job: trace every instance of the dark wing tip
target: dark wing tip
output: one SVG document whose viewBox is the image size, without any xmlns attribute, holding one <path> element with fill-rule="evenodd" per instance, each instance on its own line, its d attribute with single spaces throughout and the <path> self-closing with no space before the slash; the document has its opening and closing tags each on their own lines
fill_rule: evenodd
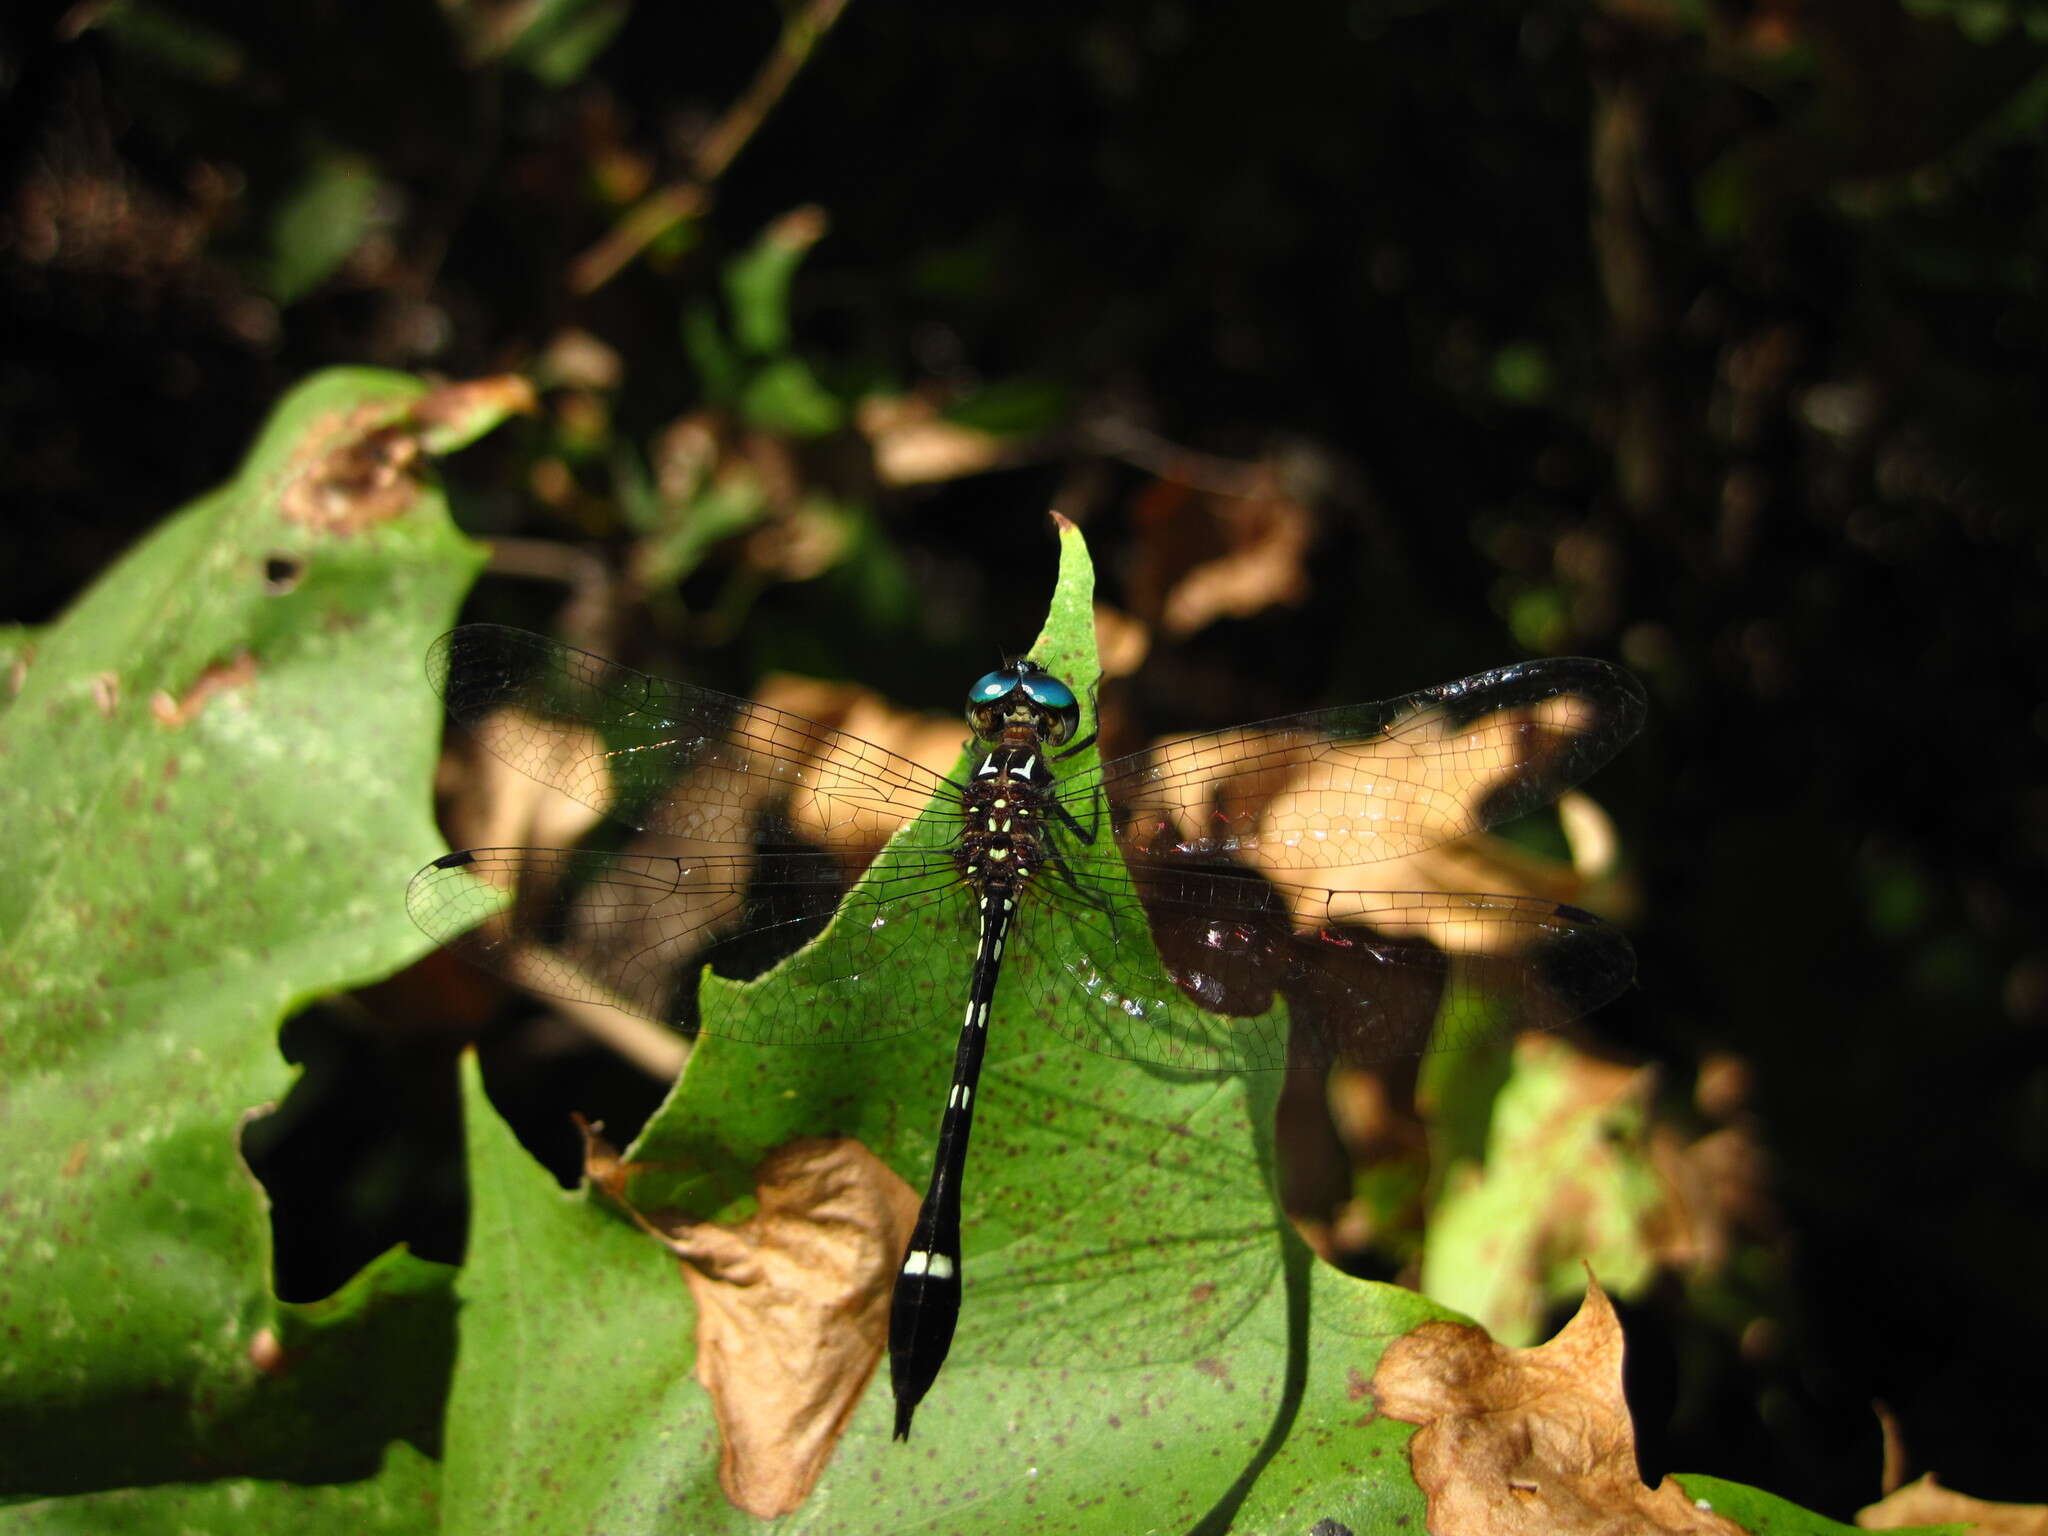
<svg viewBox="0 0 2048 1536">
<path fill-rule="evenodd" d="M 475 853 L 469 850 L 451 852 L 434 860 L 428 867 L 434 869 L 445 869 L 462 867 L 475 863 Z"/>
<path fill-rule="evenodd" d="M 1539 960 L 1556 995 L 1567 1001 L 1573 1013 L 1582 1015 L 1612 1000 L 1629 986 L 1636 973 L 1636 954 L 1623 933 L 1598 915 L 1566 903 L 1555 903 L 1552 915 L 1565 926 L 1543 947 Z"/>
<path fill-rule="evenodd" d="M 1594 700 L 1605 713 L 1604 730 L 1618 746 L 1636 735 L 1648 713 L 1648 694 L 1642 681 L 1627 669 L 1599 658 L 1575 656 L 1542 658 L 1516 664 L 1514 670 L 1528 682 L 1536 685 L 1531 698 L 1580 693 Z"/>
</svg>

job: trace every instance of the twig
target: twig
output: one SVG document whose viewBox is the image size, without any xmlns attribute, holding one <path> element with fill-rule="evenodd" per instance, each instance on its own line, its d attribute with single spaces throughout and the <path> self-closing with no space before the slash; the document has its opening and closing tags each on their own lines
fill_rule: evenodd
<svg viewBox="0 0 2048 1536">
<path fill-rule="evenodd" d="M 1265 466 L 1222 457 L 1183 447 L 1131 422 L 1109 416 L 1084 425 L 1083 436 L 1096 451 L 1173 483 L 1212 495 L 1237 500 L 1248 499 L 1270 484 L 1270 475 Z"/>
<path fill-rule="evenodd" d="M 568 588 L 569 599 L 557 620 L 575 644 L 600 651 L 607 647 L 617 609 L 610 569 L 600 557 L 588 549 L 544 539 L 501 537 L 489 540 L 489 571 L 499 576 L 557 582 Z"/>
<path fill-rule="evenodd" d="M 571 291 L 586 295 L 606 283 L 643 250 L 672 229 L 699 215 L 709 203 L 710 189 L 752 137 L 844 9 L 847 0 L 810 0 L 785 23 L 775 46 L 746 91 L 696 147 L 689 177 L 654 191 L 624 215 L 614 228 L 577 258 L 568 270 Z"/>
</svg>

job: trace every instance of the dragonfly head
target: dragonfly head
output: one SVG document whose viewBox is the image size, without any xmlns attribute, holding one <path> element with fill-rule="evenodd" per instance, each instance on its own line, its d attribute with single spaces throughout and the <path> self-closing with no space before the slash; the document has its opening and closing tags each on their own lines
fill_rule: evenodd
<svg viewBox="0 0 2048 1536">
<path fill-rule="evenodd" d="M 970 690 L 966 708 L 967 721 L 978 738 L 989 743 L 1000 739 L 1009 728 L 1028 727 L 1046 746 L 1058 746 L 1068 741 L 1079 727 L 1079 703 L 1070 687 L 1035 662 L 1019 659 L 985 675 Z"/>
</svg>

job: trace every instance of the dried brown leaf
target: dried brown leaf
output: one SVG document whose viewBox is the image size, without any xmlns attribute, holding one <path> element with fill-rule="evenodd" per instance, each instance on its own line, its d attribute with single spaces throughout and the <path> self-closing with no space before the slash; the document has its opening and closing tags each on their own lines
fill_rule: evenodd
<svg viewBox="0 0 2048 1536">
<path fill-rule="evenodd" d="M 549 385 L 594 390 L 616 390 L 623 380 L 624 364 L 619 352 L 594 334 L 579 327 L 570 326 L 558 330 L 549 340 L 534 367 L 535 374 Z"/>
<path fill-rule="evenodd" d="M 1144 622 L 1126 611 L 1097 602 L 1094 613 L 1098 655 L 1103 677 L 1108 680 L 1133 676 L 1143 664 L 1151 649 L 1151 631 Z"/>
<path fill-rule="evenodd" d="M 1998 1503 L 1981 1500 L 1941 1487 L 1931 1473 L 1858 1512 L 1856 1525 L 1868 1531 L 1953 1523 L 1971 1523 L 1977 1536 L 2048 1536 L 2048 1505 Z"/>
<path fill-rule="evenodd" d="M 1004 461 L 1009 449 L 1004 440 L 990 433 L 943 419 L 933 401 L 914 395 L 865 397 L 854 414 L 857 426 L 872 448 L 877 476 L 885 485 L 898 486 L 944 482 L 983 473 Z"/>
<path fill-rule="evenodd" d="M 735 1506 L 764 1519 L 792 1512 L 806 1500 L 886 1349 L 890 1293 L 916 1218 L 917 1193 L 862 1145 L 849 1139 L 806 1139 L 789 1143 L 764 1159 L 756 1173 L 758 1211 L 736 1225 L 661 1223 L 635 1216 L 679 1256 L 697 1309 L 697 1376 L 711 1397 L 723 1441 L 720 1483 Z"/>
<path fill-rule="evenodd" d="M 1772 1179 L 1768 1152 L 1751 1125 L 1739 1123 L 1708 1132 L 1687 1144 L 1668 1128 L 1660 1128 L 1651 1139 L 1651 1159 L 1665 1194 L 1650 1234 L 1663 1264 L 1712 1271 L 1726 1264 L 1741 1240 L 1774 1237 L 1780 1222 L 1770 1191 Z"/>
<path fill-rule="evenodd" d="M 465 445 L 507 414 L 533 414 L 539 406 L 532 384 L 523 376 L 507 374 L 440 385 L 413 402 L 402 425 L 416 434 L 428 454 L 443 454 Z"/>
<path fill-rule="evenodd" d="M 1738 1525 L 1698 1507 L 1668 1478 L 1653 1490 L 1642 1483 L 1637 1467 L 1632 1425 L 1622 1390 L 1623 1341 L 1618 1318 L 1597 1283 L 1591 1283 L 1579 1314 L 1549 1343 L 1524 1350 L 1498 1344 L 1477 1327 L 1443 1322 L 1428 1324 L 1388 1347 L 1371 1384 L 1382 1413 L 1419 1427 L 1408 1448 L 1414 1477 L 1428 1500 L 1428 1529 L 1440 1536 L 1609 1536 L 1619 1532 L 1701 1536 L 1742 1536 Z"/>
<path fill-rule="evenodd" d="M 1273 607 L 1297 604 L 1308 590 L 1307 562 L 1317 529 L 1312 509 L 1285 490 L 1278 465 L 1266 461 L 1239 467 L 1229 490 L 1201 489 L 1165 477 L 1149 487 L 1136 508 L 1140 537 L 1133 589 L 1136 609 L 1170 637 L 1194 634 L 1221 619 L 1250 617 Z"/>
</svg>

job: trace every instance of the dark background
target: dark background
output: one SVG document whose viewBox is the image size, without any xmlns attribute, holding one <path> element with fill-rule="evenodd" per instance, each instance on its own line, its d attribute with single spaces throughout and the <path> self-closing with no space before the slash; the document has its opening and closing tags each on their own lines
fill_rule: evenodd
<svg viewBox="0 0 2048 1536">
<path fill-rule="evenodd" d="M 0 25 L 1 550 L 8 621 L 45 622 L 162 513 L 228 476 L 274 397 L 315 367 L 362 362 L 458 377 L 534 369 L 545 409 L 448 467 L 465 523 L 598 590 L 605 639 L 623 657 L 740 689 L 774 665 L 857 678 L 903 703 L 946 710 L 1001 647 L 1029 643 L 1053 569 L 1043 510 L 1055 501 L 1088 528 L 1107 598 L 1146 624 L 1153 643 L 1126 696 L 1133 731 L 1188 729 L 1415 687 L 1533 652 L 1608 654 L 1646 678 L 1652 727 L 1594 789 L 1617 816 L 1636 887 L 1641 987 L 1596 1021 L 1611 1045 L 1663 1063 L 1667 1097 L 1683 1106 L 1703 1057 L 1746 1064 L 1744 1119 L 1770 1154 L 1770 1205 L 1720 1274 L 1670 1282 L 1627 1314 L 1644 1471 L 1710 1470 L 1844 1515 L 1879 1492 L 1881 1403 L 1908 1465 L 1985 1498 L 2037 1498 L 2048 1409 L 2048 956 L 2042 932 L 2047 534 L 2038 447 L 2048 408 L 2048 6 L 1872 3 L 1126 4 L 984 13 L 854 2 L 755 122 L 731 111 L 789 31 L 771 6 L 175 3 L 10 7 Z M 994 434 L 1001 462 L 941 482 L 892 484 L 850 408 L 862 396 L 922 399 Z M 1192 562 L 1257 547 L 1277 508 L 1307 521 L 1299 586 L 1177 633 L 1166 601 Z M 721 273 L 798 208 L 791 333 L 723 365 L 704 335 L 744 327 Z M 704 504 L 646 492 L 691 453 L 772 489 L 744 533 L 697 544 L 676 529 Z M 698 201 L 602 282 L 578 262 L 662 187 Z M 561 586 L 487 582 L 480 603 L 545 627 Z M 754 128 L 728 166 L 705 156 L 735 122 Z"/>
</svg>

